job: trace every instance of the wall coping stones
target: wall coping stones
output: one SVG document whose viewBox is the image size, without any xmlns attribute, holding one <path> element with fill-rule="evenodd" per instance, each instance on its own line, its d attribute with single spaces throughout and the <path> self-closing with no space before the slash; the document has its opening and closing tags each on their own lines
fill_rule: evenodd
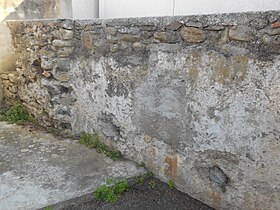
<svg viewBox="0 0 280 210">
<path fill-rule="evenodd" d="M 263 12 L 255 12 L 233 13 L 212 14 L 200 15 L 178 16 L 172 16 L 150 17 L 128 18 L 104 19 L 88 19 L 84 20 L 64 19 L 44 19 L 22 20 L 10 20 L 6 22 L 11 23 L 21 23 L 25 22 L 29 23 L 34 22 L 55 22 L 53 23 L 68 22 L 65 25 L 65 29 L 73 29 L 73 25 L 79 24 L 83 24 L 85 25 L 90 24 L 106 26 L 142 26 L 164 25 L 166 26 L 176 21 L 187 24 L 185 25 L 194 27 L 193 24 L 188 25 L 188 22 L 195 22 L 199 24 L 198 22 L 204 23 L 203 27 L 214 25 L 219 25 L 221 22 L 223 26 L 243 25 L 247 25 L 261 17 L 265 19 L 270 16 L 269 23 L 275 27 L 279 25 L 277 14 L 280 11 L 265 11 Z"/>
</svg>

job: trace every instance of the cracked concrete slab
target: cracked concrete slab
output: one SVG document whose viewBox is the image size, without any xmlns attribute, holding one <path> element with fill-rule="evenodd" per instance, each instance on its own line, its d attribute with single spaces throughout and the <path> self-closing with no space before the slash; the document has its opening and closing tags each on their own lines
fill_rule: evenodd
<svg viewBox="0 0 280 210">
<path fill-rule="evenodd" d="M 9 125 L 0 121 L 0 210 L 36 209 L 61 202 L 90 193 L 97 187 L 105 183 L 106 179 L 113 178 L 130 178 L 145 173 L 144 168 L 138 168 L 134 163 L 127 161 L 113 161 L 102 154 L 99 154 L 94 150 L 85 147 L 72 140 L 58 140 L 51 135 L 43 132 L 33 131 L 26 128 L 14 125 Z"/>
</svg>

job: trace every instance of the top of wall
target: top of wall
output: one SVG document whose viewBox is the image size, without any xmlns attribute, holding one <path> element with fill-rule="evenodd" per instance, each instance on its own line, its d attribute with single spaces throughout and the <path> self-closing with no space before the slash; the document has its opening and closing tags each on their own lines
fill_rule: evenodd
<svg viewBox="0 0 280 210">
<path fill-rule="evenodd" d="M 102 19 L 98 18 L 88 19 L 75 19 L 77 20 L 69 19 L 43 19 L 21 20 L 9 20 L 8 22 L 12 23 L 21 22 L 29 22 L 62 21 L 77 23 L 82 23 L 86 24 L 88 23 L 104 25 L 111 26 L 131 26 L 141 24 L 141 25 L 145 24 L 161 25 L 165 25 L 169 24 L 174 21 L 178 21 L 189 26 L 200 28 L 206 27 L 210 25 L 218 25 L 216 24 L 225 25 L 243 25 L 254 26 L 259 25 L 259 29 L 264 25 L 268 18 L 270 23 L 276 22 L 280 17 L 280 11 L 274 11 L 251 12 L 233 13 L 205 14 L 201 15 L 172 16 L 145 17 L 123 18 Z"/>
<path fill-rule="evenodd" d="M 175 44 L 182 43 L 177 47 L 183 47 L 195 45 L 209 49 L 213 49 L 220 50 L 229 44 L 237 47 L 230 52 L 247 54 L 251 53 L 258 56 L 261 59 L 265 59 L 272 54 L 279 54 L 280 18 L 279 11 L 269 11 L 267 12 L 254 12 L 226 14 L 202 15 L 167 17 L 126 18 L 118 19 L 107 19 L 75 20 L 67 19 L 45 20 L 15 21 L 9 23 L 10 33 L 20 36 L 28 31 L 30 27 L 34 25 L 45 30 L 59 30 L 61 34 L 63 29 L 74 30 L 74 37 L 73 42 L 68 40 L 60 45 L 75 46 L 76 41 L 82 39 L 86 46 L 85 48 L 95 49 L 87 55 L 99 56 L 105 55 L 116 52 L 115 48 L 110 50 L 110 46 L 119 43 L 114 47 L 131 46 L 129 43 L 144 43 L 144 45 L 151 45 L 161 43 L 169 43 L 169 47 Z M 94 54 L 95 50 L 102 52 Z M 126 51 L 129 55 L 131 49 Z M 65 37 L 61 35 L 55 38 Z M 225 54 L 229 53 L 223 50 Z M 128 43 L 128 45 L 124 44 L 123 42 Z M 74 49 L 79 50 L 79 47 Z"/>
</svg>

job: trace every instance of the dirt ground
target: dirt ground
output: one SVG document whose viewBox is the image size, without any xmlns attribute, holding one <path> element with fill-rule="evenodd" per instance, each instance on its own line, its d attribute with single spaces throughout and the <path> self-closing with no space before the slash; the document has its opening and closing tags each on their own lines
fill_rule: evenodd
<svg viewBox="0 0 280 210">
<path fill-rule="evenodd" d="M 144 181 L 144 183 L 139 184 L 135 184 L 131 187 L 129 191 L 124 194 L 116 203 L 107 203 L 93 198 L 92 194 L 91 194 L 65 202 L 53 206 L 53 209 L 66 210 L 214 210 L 214 209 L 187 195 L 175 189 L 171 189 L 166 183 L 161 182 L 155 178 L 151 178 Z"/>
</svg>

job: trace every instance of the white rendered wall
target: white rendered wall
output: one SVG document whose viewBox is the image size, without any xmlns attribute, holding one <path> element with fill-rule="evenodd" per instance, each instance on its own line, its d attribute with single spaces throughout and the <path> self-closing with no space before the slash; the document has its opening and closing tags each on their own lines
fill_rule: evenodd
<svg viewBox="0 0 280 210">
<path fill-rule="evenodd" d="M 73 18 L 76 19 L 87 19 L 98 18 L 99 16 L 99 0 L 72 0 L 72 4 Z M 115 0 L 117 1 L 119 0 Z"/>
<path fill-rule="evenodd" d="M 173 15 L 173 6 L 174 0 L 100 0 L 100 18 L 111 18 L 130 17 L 153 16 L 169 16 Z"/>
<path fill-rule="evenodd" d="M 175 15 L 181 15 L 200 14 L 223 13 L 243 12 L 252 11 L 263 11 L 276 10 L 280 10 L 280 0 L 176 0 L 175 7 Z"/>
<path fill-rule="evenodd" d="M 131 17 L 154 16 L 161 16 L 184 15 L 200 14 L 223 13 L 241 12 L 254 11 L 261 11 L 276 10 L 280 10 L 280 0 L 100 0 L 99 10 L 100 18 L 112 18 Z"/>
</svg>

